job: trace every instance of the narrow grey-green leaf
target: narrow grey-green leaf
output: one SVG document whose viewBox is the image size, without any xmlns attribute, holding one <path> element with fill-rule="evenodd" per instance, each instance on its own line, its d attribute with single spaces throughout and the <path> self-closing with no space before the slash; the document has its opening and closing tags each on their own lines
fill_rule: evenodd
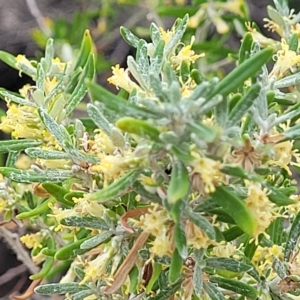
<svg viewBox="0 0 300 300">
<path fill-rule="evenodd" d="M 284 254 L 284 258 L 287 262 L 288 261 L 298 242 L 298 241 L 300 234 L 300 212 L 298 212 L 292 224 L 288 237 L 285 248 Z"/>
<path fill-rule="evenodd" d="M 72 300 L 83 300 L 87 298 L 89 296 L 94 295 L 94 293 L 89 289 L 87 290 L 80 291 L 74 294 L 73 294 L 70 296 Z"/>
<path fill-rule="evenodd" d="M 70 155 L 67 153 L 62 151 L 50 150 L 44 150 L 40 148 L 32 146 L 26 149 L 25 148 L 25 153 L 29 156 L 33 158 L 50 159 L 70 159 Z"/>
<path fill-rule="evenodd" d="M 85 290 L 90 290 L 89 288 L 84 285 L 80 285 L 79 283 L 53 283 L 51 284 L 47 284 L 36 287 L 34 291 L 39 294 L 45 295 L 60 294 L 70 293 L 74 293 Z"/>
<path fill-rule="evenodd" d="M 38 110 L 41 118 L 46 127 L 49 131 L 56 139 L 61 147 L 66 151 L 73 147 L 71 138 L 67 131 L 65 127 L 61 126 L 57 123 L 55 121 L 44 109 L 39 108 Z"/>
<path fill-rule="evenodd" d="M 0 141 L 0 153 L 6 153 L 12 151 L 20 151 L 25 149 L 29 147 L 33 147 L 38 146 L 42 143 L 40 141 L 36 141 L 31 139 L 21 139 L 19 140 L 4 140 Z"/>
<path fill-rule="evenodd" d="M 35 102 L 32 101 L 32 102 L 20 96 L 19 94 L 8 91 L 3 88 L 0 88 L 0 97 L 7 101 L 16 103 L 22 105 L 30 106 L 35 107 L 37 106 Z"/>
<path fill-rule="evenodd" d="M 293 86 L 300 82 L 300 73 L 296 73 L 296 74 L 291 75 L 283 78 L 279 80 L 274 83 L 274 88 L 281 89 L 279 88 L 284 88 L 288 87 Z"/>
<path fill-rule="evenodd" d="M 105 105 L 105 108 L 110 110 L 115 113 L 132 117 L 143 119 L 159 119 L 164 116 L 164 112 L 158 113 L 158 111 L 153 112 L 153 111 L 145 107 L 142 107 L 128 101 L 120 97 L 115 95 L 108 91 L 104 88 L 90 81 L 86 84 L 88 85 L 91 97 L 95 101 L 99 101 Z"/>
<path fill-rule="evenodd" d="M 203 287 L 202 270 L 201 266 L 197 263 L 196 264 L 193 271 L 193 282 L 195 294 L 199 297 L 201 297 L 201 295 Z"/>
<path fill-rule="evenodd" d="M 87 103 L 87 111 L 89 115 L 95 124 L 109 136 L 111 129 L 110 123 L 108 121 L 99 109 L 94 105 L 89 103 L 88 105 Z"/>
<path fill-rule="evenodd" d="M 156 47 L 158 44 L 162 39 L 161 34 L 159 28 L 155 23 L 151 23 L 150 28 L 150 34 L 153 45 Z"/>
<path fill-rule="evenodd" d="M 250 298 L 251 299 L 257 299 L 258 294 L 258 290 L 254 287 L 241 281 L 221 277 L 213 276 L 210 278 L 210 282 L 215 283 L 221 288 L 232 291 L 236 293 Z"/>
<path fill-rule="evenodd" d="M 83 242 L 80 246 L 81 249 L 91 249 L 101 244 L 107 239 L 113 235 L 113 231 L 105 231 L 101 233 L 92 237 L 89 239 Z"/>
<path fill-rule="evenodd" d="M 215 258 L 207 258 L 205 261 L 207 266 L 212 267 L 218 269 L 227 270 L 233 272 L 239 273 L 246 272 L 250 271 L 253 267 L 252 266 L 232 258 L 217 257 Z"/>
<path fill-rule="evenodd" d="M 186 29 L 188 20 L 189 18 L 187 14 L 186 14 L 183 19 L 178 19 L 178 24 L 176 27 L 176 29 L 171 39 L 168 43 L 165 48 L 165 56 L 168 56 L 171 52 L 175 46 L 177 46 L 184 34 Z"/>
<path fill-rule="evenodd" d="M 67 217 L 60 220 L 61 225 L 79 227 L 86 228 L 90 228 L 103 230 L 107 230 L 110 228 L 109 227 L 103 219 L 95 217 L 86 217 L 74 216 L 70 216 L 72 217 Z"/>
<path fill-rule="evenodd" d="M 215 232 L 214 228 L 210 222 L 204 217 L 199 213 L 196 213 L 190 210 L 186 210 L 186 215 L 188 218 L 190 220 L 197 226 L 206 234 L 209 239 L 214 240 L 215 240 L 216 236 L 215 237 Z"/>
<path fill-rule="evenodd" d="M 241 120 L 244 115 L 252 105 L 254 100 L 257 98 L 260 92 L 261 86 L 259 83 L 253 84 L 250 88 L 237 103 L 230 112 L 228 117 L 227 126 L 227 127 L 231 127 Z"/>
<path fill-rule="evenodd" d="M 135 48 L 137 48 L 140 40 L 137 36 L 133 34 L 130 30 L 125 27 L 121 26 L 120 28 L 120 32 L 124 40 L 131 46 Z"/>
<path fill-rule="evenodd" d="M 68 115 L 74 110 L 76 106 L 85 96 L 88 90 L 87 86 L 86 85 L 86 80 L 92 80 L 94 76 L 95 70 L 94 55 L 95 54 L 91 53 L 83 70 L 81 74 L 78 82 L 67 103 L 65 108 L 66 112 L 66 115 Z"/>
<path fill-rule="evenodd" d="M 31 171 L 25 171 L 14 168 L 8 167 L 0 167 L 0 173 L 11 180 L 14 181 L 22 183 L 43 182 L 60 182 L 64 180 L 68 179 L 74 175 L 72 171 L 64 170 L 44 170 L 40 173 Z"/>
<path fill-rule="evenodd" d="M 287 272 L 286 267 L 283 262 L 279 260 L 275 255 L 273 258 L 273 262 L 272 267 L 277 274 L 281 279 L 285 278 L 287 276 Z"/>
<path fill-rule="evenodd" d="M 203 285 L 203 287 L 205 291 L 211 299 L 212 300 L 226 300 L 226 299 L 222 293 L 220 291 L 217 286 L 210 282 L 204 282 Z"/>
</svg>

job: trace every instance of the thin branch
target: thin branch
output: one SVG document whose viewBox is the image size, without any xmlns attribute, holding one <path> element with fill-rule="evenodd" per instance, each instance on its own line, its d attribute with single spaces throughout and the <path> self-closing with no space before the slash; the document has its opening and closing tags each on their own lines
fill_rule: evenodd
<svg viewBox="0 0 300 300">
<path fill-rule="evenodd" d="M 2 275 L 0 277 L 0 286 L 10 281 L 14 278 L 26 272 L 27 271 L 27 267 L 23 264 L 19 265 L 17 267 L 11 268 Z"/>
<path fill-rule="evenodd" d="M 49 36 L 51 32 L 47 26 L 45 26 L 44 19 L 44 17 L 38 7 L 35 0 L 26 0 L 26 3 L 29 10 L 31 14 L 35 19 L 39 27 L 46 36 Z"/>
<path fill-rule="evenodd" d="M 22 262 L 28 269 L 32 274 L 38 273 L 39 269 L 39 267 L 34 264 L 29 254 L 24 248 L 19 239 L 19 235 L 11 232 L 3 226 L 1 226 L 0 229 L 0 238 L 1 236 L 15 253 L 16 255 L 18 260 Z"/>
</svg>

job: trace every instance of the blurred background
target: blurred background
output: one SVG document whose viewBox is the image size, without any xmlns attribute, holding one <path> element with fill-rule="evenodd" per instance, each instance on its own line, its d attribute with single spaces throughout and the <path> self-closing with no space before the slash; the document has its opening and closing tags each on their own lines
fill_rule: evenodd
<svg viewBox="0 0 300 300">
<path fill-rule="evenodd" d="M 263 26 L 263 18 L 267 16 L 267 6 L 272 5 L 272 1 L 266 0 L 247 1 L 239 0 L 222 0 L 218 1 L 192 0 L 48 0 L 41 1 L 32 0 L 0 0 L 0 50 L 6 51 L 15 55 L 24 54 L 30 58 L 37 58 L 41 56 L 48 38 L 53 38 L 55 42 L 56 55 L 65 60 L 70 60 L 76 56 L 85 29 L 89 28 L 94 41 L 97 54 L 97 82 L 114 91 L 114 87 L 108 85 L 106 79 L 111 75 L 111 66 L 118 63 L 126 68 L 126 57 L 130 54 L 134 54 L 133 49 L 124 42 L 119 33 L 120 26 L 125 26 L 141 37 L 147 39 L 149 25 L 153 22 L 166 29 L 170 28 L 176 18 L 188 13 L 193 21 L 187 31 L 185 38 L 188 44 L 193 34 L 197 37 L 193 46 L 194 50 L 200 53 L 205 52 L 206 56 L 199 66 L 207 73 L 221 72 L 225 73 L 232 68 L 245 27 L 244 23 L 248 20 L 254 21 L 260 30 L 270 36 Z M 28 279 L 29 273 L 22 263 L 18 261 L 8 242 L 4 237 L 6 229 L 12 233 L 17 229 L 13 226 L 0 229 L 0 299 L 9 299 L 8 295 L 12 293 L 21 293 L 25 291 L 30 283 Z M 24 75 L 20 76 L 17 72 L 0 61 L 0 86 L 12 91 L 17 91 L 26 83 L 31 81 Z M 5 111 L 5 102 L 0 100 L 1 113 Z M 290 1 L 290 7 L 296 7 L 297 1 Z M 0 133 L 0 139 L 6 138 Z"/>
</svg>

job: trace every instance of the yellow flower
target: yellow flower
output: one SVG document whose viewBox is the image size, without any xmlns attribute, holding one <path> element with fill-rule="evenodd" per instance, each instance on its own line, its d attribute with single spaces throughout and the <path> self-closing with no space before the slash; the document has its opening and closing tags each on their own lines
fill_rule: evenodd
<svg viewBox="0 0 300 300">
<path fill-rule="evenodd" d="M 100 279 L 104 280 L 108 280 L 107 267 L 111 260 L 115 252 L 113 247 L 109 246 L 106 246 L 102 252 L 101 254 L 100 254 L 93 260 L 86 262 L 84 268 L 85 276 L 81 282 L 81 284 L 83 284 L 87 281 L 92 280 L 90 281 L 95 282 Z"/>
<path fill-rule="evenodd" d="M 256 268 L 259 272 L 259 273 L 263 275 L 269 269 L 271 269 L 273 263 L 274 257 L 275 255 L 279 260 L 283 261 L 283 247 L 275 244 L 271 247 L 263 247 L 259 245 L 258 246 L 256 250 L 252 259 L 252 262 Z M 269 274 L 268 280 L 270 280 L 276 277 L 278 275 L 273 271 L 271 271 L 270 276 Z"/>
<path fill-rule="evenodd" d="M 196 53 L 192 50 L 191 49 L 193 44 L 195 40 L 195 38 L 196 37 L 192 36 L 190 44 L 183 47 L 182 48 L 178 53 L 178 54 L 172 57 L 171 56 L 171 61 L 175 69 L 178 70 L 179 70 L 183 61 L 187 62 L 188 64 L 189 65 L 195 62 L 198 58 L 203 57 L 206 55 L 204 53 L 200 54 L 194 54 Z"/>
<path fill-rule="evenodd" d="M 134 221 L 137 226 L 143 229 L 144 232 L 149 233 L 155 236 L 156 237 L 160 235 L 166 223 L 171 221 L 171 220 L 167 212 L 163 209 L 162 209 L 157 205 L 153 206 L 155 207 L 149 209 L 148 213 L 145 214 L 141 216 L 139 221 Z"/>
<path fill-rule="evenodd" d="M 300 162 L 300 155 L 298 149 L 293 149 L 293 141 L 286 141 L 274 145 L 273 148 L 274 154 L 273 159 L 268 160 L 268 164 L 272 165 L 276 165 L 286 170 L 291 177 L 292 173 L 290 170 L 289 165 L 294 165 L 299 166 Z M 295 162 L 292 161 L 293 157 L 297 161 Z"/>
<path fill-rule="evenodd" d="M 15 164 L 15 168 L 16 167 L 19 169 L 28 170 L 30 168 L 32 161 L 27 155 L 23 154 L 21 154 L 18 158 Z"/>
<path fill-rule="evenodd" d="M 260 183 L 248 183 L 248 194 L 246 200 L 245 198 L 245 203 L 248 209 L 255 219 L 257 224 L 257 229 L 254 235 L 255 238 L 257 238 L 259 234 L 264 233 L 274 219 L 273 213 L 274 204 L 268 199 L 267 194 L 267 189 L 262 189 Z"/>
<path fill-rule="evenodd" d="M 273 32 L 275 32 L 279 34 L 281 36 L 283 36 L 283 30 L 278 24 L 271 20 L 267 18 L 264 18 L 263 20 L 265 23 L 264 27 Z"/>
<path fill-rule="evenodd" d="M 1 196 L 0 199 L 0 213 L 2 213 L 6 210 L 8 205 L 8 201 L 7 200 L 2 198 Z"/>
<path fill-rule="evenodd" d="M 43 247 L 42 244 L 43 241 L 45 236 L 42 231 L 37 233 L 33 234 L 27 234 L 23 236 L 20 238 L 21 242 L 25 244 L 27 248 L 31 249 L 32 248 L 41 248 Z"/>
<path fill-rule="evenodd" d="M 25 55 L 18 55 L 16 58 L 16 66 L 17 68 L 22 70 L 26 70 L 26 74 L 31 75 L 29 76 L 35 77 L 36 75 L 36 68 L 33 67 L 31 63 L 26 57 Z M 20 72 L 21 74 L 21 71 Z"/>
<path fill-rule="evenodd" d="M 256 30 L 256 28 L 251 27 L 253 26 L 250 22 L 246 22 L 245 25 L 247 29 L 251 34 L 253 38 L 254 41 L 258 42 L 261 48 L 262 47 L 272 46 L 272 47 L 276 48 L 277 42 L 272 39 L 268 38 L 267 38 Z"/>
<path fill-rule="evenodd" d="M 224 244 L 219 244 L 214 247 L 211 252 L 211 256 L 222 257 L 230 257 L 234 255 L 236 253 L 237 249 L 232 243 L 229 242 Z"/>
<path fill-rule="evenodd" d="M 124 68 L 120 68 L 119 64 L 116 64 L 118 65 L 112 67 L 113 76 L 109 77 L 107 80 L 110 84 L 114 84 L 115 85 L 117 89 L 122 88 L 128 92 L 129 93 L 131 93 L 133 89 L 140 89 L 140 87 L 134 82 L 133 82 L 129 76 L 129 71 L 128 69 L 124 70 Z"/>
<path fill-rule="evenodd" d="M 274 59 L 276 60 L 274 67 L 269 76 L 275 76 L 278 78 L 282 78 L 288 70 L 289 70 L 294 67 L 299 65 L 300 61 L 300 55 L 299 55 L 294 51 L 289 49 L 289 45 L 287 44 L 286 40 L 282 38 L 281 41 L 281 50 L 278 50 L 276 55 L 274 55 Z"/>
<path fill-rule="evenodd" d="M 218 161 L 213 160 L 209 158 L 207 158 L 201 155 L 195 151 L 191 151 L 191 155 L 196 159 L 191 163 L 192 170 L 193 168 L 192 173 L 193 175 L 197 174 L 200 175 L 203 185 L 205 194 L 206 193 L 211 193 L 215 191 L 215 186 L 219 179 L 221 175 L 220 168 L 221 170 L 221 163 Z M 198 187 L 201 189 L 201 186 Z"/>
<path fill-rule="evenodd" d="M 162 257 L 165 255 L 171 257 L 173 253 L 174 249 L 174 243 L 173 230 L 170 229 L 165 226 L 163 226 L 160 231 L 160 232 L 150 244 L 152 245 L 149 249 L 150 252 L 153 257 L 156 256 Z"/>
<path fill-rule="evenodd" d="M 201 229 L 192 222 L 189 220 L 188 219 L 185 223 L 185 230 L 187 241 L 187 245 L 195 248 L 198 249 L 204 248 L 205 250 L 210 244 L 211 246 L 212 242 Z"/>
<path fill-rule="evenodd" d="M 160 27 L 159 29 L 161 36 L 161 37 L 164 41 L 166 46 L 169 43 L 173 36 L 175 32 L 175 28 L 173 27 L 169 30 L 165 31 L 164 29 Z"/>
</svg>

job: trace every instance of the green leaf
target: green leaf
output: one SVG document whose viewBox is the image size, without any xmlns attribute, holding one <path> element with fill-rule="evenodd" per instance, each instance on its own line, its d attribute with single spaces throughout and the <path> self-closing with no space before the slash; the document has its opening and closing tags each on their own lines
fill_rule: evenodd
<svg viewBox="0 0 300 300">
<path fill-rule="evenodd" d="M 252 105 L 254 101 L 259 95 L 261 89 L 261 85 L 259 83 L 255 83 L 257 84 L 252 85 L 243 96 L 237 103 L 230 112 L 228 117 L 227 126 L 228 128 L 233 126 L 237 124 L 237 122 L 241 121 L 242 118 Z"/>
<path fill-rule="evenodd" d="M 94 294 L 89 288 L 88 290 L 84 290 L 71 295 L 72 300 L 83 300 Z"/>
<path fill-rule="evenodd" d="M 154 23 L 151 23 L 150 28 L 150 34 L 153 45 L 157 48 L 157 46 L 162 39 L 161 34 L 161 33 L 158 26 Z"/>
<path fill-rule="evenodd" d="M 159 136 L 160 132 L 158 129 L 151 125 L 147 122 L 143 120 L 140 120 L 128 117 L 125 117 L 120 119 L 116 122 L 116 126 L 121 130 L 125 132 L 137 135 L 150 140 L 152 141 L 159 142 Z"/>
<path fill-rule="evenodd" d="M 217 186 L 215 192 L 211 195 L 213 200 L 222 207 L 222 208 L 236 223 L 244 232 L 251 236 L 256 233 L 257 225 L 254 216 L 250 213 L 246 206 L 244 202 L 236 196 L 233 192 L 229 191 L 226 187 L 222 186 Z"/>
<path fill-rule="evenodd" d="M 195 133 L 196 137 L 203 141 L 210 143 L 215 141 L 219 134 L 218 130 L 216 129 L 211 126 L 206 125 L 202 123 L 196 123 L 192 121 L 190 121 L 187 123 L 187 127 L 194 135 Z"/>
<path fill-rule="evenodd" d="M 137 179 L 140 174 L 141 170 L 133 170 L 131 171 L 130 171 L 120 178 L 116 180 L 111 184 L 104 188 L 94 193 L 90 194 L 87 196 L 88 200 L 92 201 L 105 202 L 115 199 L 127 193 L 128 189 L 132 186 Z"/>
<path fill-rule="evenodd" d="M 172 255 L 170 267 L 168 276 L 170 283 L 174 283 L 180 278 L 182 266 L 183 266 L 183 260 L 177 249 L 174 249 L 173 255 Z"/>
<path fill-rule="evenodd" d="M 149 69 L 149 64 L 148 53 L 147 42 L 141 39 L 140 38 L 138 45 L 136 53 L 136 61 L 139 68 L 139 72 L 141 75 L 144 81 L 144 82 L 148 83 Z"/>
<path fill-rule="evenodd" d="M 101 233 L 96 235 L 85 241 L 80 245 L 80 249 L 91 249 L 96 247 L 101 244 L 115 233 L 112 231 L 105 231 Z M 104 228 L 103 230 L 105 230 Z"/>
<path fill-rule="evenodd" d="M 164 112 L 158 113 L 158 111 L 153 112 L 152 110 L 145 107 L 142 107 L 135 104 L 127 101 L 120 97 L 115 95 L 108 91 L 104 88 L 90 81 L 87 84 L 90 92 L 91 98 L 95 101 L 97 100 L 104 104 L 106 109 L 112 110 L 116 113 L 120 113 L 120 115 L 124 115 L 135 118 L 140 119 L 159 119 L 164 116 Z"/>
<path fill-rule="evenodd" d="M 70 156 L 74 160 L 79 160 L 80 162 L 83 161 L 91 163 L 96 163 L 100 160 L 95 156 L 92 156 L 84 153 L 77 150 L 73 144 L 71 137 L 68 132 L 66 128 L 62 125 L 57 124 L 55 121 L 46 111 L 42 109 L 38 109 L 41 118 L 46 127 L 51 134 L 55 137 L 59 144 Z"/>
<path fill-rule="evenodd" d="M 94 54 L 91 53 L 87 61 L 86 65 L 85 65 L 81 74 L 78 82 L 69 99 L 65 107 L 66 115 L 68 115 L 74 110 L 76 106 L 85 96 L 88 90 L 88 88 L 86 85 L 86 80 L 92 80 L 94 76 L 95 70 Z"/>
<path fill-rule="evenodd" d="M 239 65 L 249 58 L 250 57 L 253 40 L 252 34 L 249 32 L 247 32 L 244 36 L 239 52 Z"/>
<path fill-rule="evenodd" d="M 45 72 L 48 75 L 50 73 L 53 61 L 54 56 L 54 52 L 53 39 L 49 38 L 46 44 L 45 51 L 45 57 L 41 59 L 41 63 Z"/>
<path fill-rule="evenodd" d="M 0 153 L 5 153 L 13 151 L 20 151 L 25 149 L 29 147 L 39 146 L 41 143 L 40 141 L 36 141 L 31 139 L 22 139 L 18 140 L 4 140 L 0 141 Z"/>
<path fill-rule="evenodd" d="M 210 222 L 204 217 L 199 213 L 196 213 L 190 210 L 187 210 L 186 213 L 187 218 L 190 220 L 197 226 L 206 234 L 209 239 L 214 240 L 215 240 L 216 237 L 214 228 Z"/>
<path fill-rule="evenodd" d="M 258 290 L 250 285 L 247 284 L 241 281 L 225 278 L 214 276 L 210 277 L 210 282 L 215 283 L 219 286 L 218 287 L 226 289 L 250 298 L 251 299 L 257 299 L 258 295 Z"/>
<path fill-rule="evenodd" d="M 193 271 L 193 279 L 194 291 L 197 296 L 200 297 L 202 292 L 203 287 L 202 270 L 201 266 L 197 263 L 196 264 Z"/>
<path fill-rule="evenodd" d="M 5 63 L 11 67 L 15 69 L 19 69 L 16 66 L 16 57 L 13 55 L 9 53 L 4 51 L 0 51 L 0 59 Z"/>
<path fill-rule="evenodd" d="M 222 232 L 223 235 L 226 241 L 229 242 L 234 240 L 244 234 L 244 233 L 238 226 L 234 226 L 232 227 L 227 230 Z"/>
<path fill-rule="evenodd" d="M 284 222 L 285 224 L 286 219 L 282 217 L 277 217 L 270 225 L 267 230 L 267 234 L 269 235 L 271 240 L 274 244 L 281 245 L 286 242 L 287 236 L 287 231 L 286 233 Z"/>
<path fill-rule="evenodd" d="M 284 254 L 284 258 L 287 262 L 289 260 L 291 255 L 295 248 L 298 242 L 299 237 L 300 233 L 300 212 L 298 212 L 292 224 L 288 237 L 285 248 Z"/>
<path fill-rule="evenodd" d="M 102 113 L 95 105 L 88 103 L 87 106 L 87 110 L 88 114 L 96 125 L 106 134 L 109 136 L 111 131 L 111 126 L 109 122 Z"/>
<path fill-rule="evenodd" d="M 226 300 L 226 299 L 220 291 L 217 286 L 210 282 L 204 282 L 203 285 L 203 287 L 205 291 L 211 299 L 212 300 Z"/>
<path fill-rule="evenodd" d="M 296 124 L 295 126 L 291 127 L 285 131 L 283 133 L 285 137 L 280 141 L 283 142 L 289 140 L 299 140 L 300 138 L 300 124 Z"/>
<path fill-rule="evenodd" d="M 156 75 L 156 76 L 161 73 L 161 71 L 164 61 L 164 50 L 165 44 L 164 40 L 160 40 L 157 45 L 153 55 L 154 56 L 150 57 L 150 66 L 149 71 L 150 77 L 152 73 L 152 75 Z"/>
<path fill-rule="evenodd" d="M 298 201 L 287 196 L 283 193 L 282 193 L 280 188 L 272 186 L 271 184 L 265 183 L 264 182 L 264 186 L 269 190 L 268 197 L 270 201 L 274 203 L 278 206 L 286 206 L 292 204 L 296 204 Z"/>
<path fill-rule="evenodd" d="M 275 256 L 273 258 L 273 262 L 272 267 L 273 269 L 281 279 L 283 279 L 287 276 L 287 272 L 285 264 L 279 259 Z"/>
<path fill-rule="evenodd" d="M 13 92 L 7 91 L 6 89 L 2 88 L 0 88 L 0 97 L 4 99 L 5 101 L 10 102 L 17 103 L 17 104 L 29 106 L 36 107 L 36 103 L 30 101 L 22 97 L 18 94 Z"/>
<path fill-rule="evenodd" d="M 160 291 L 156 296 L 151 297 L 152 300 L 164 300 L 168 299 L 178 291 L 181 286 L 182 282 L 183 281 L 179 281 L 161 290 Z"/>
<path fill-rule="evenodd" d="M 169 203 L 173 203 L 186 196 L 189 190 L 190 186 L 188 171 L 186 167 L 181 161 L 177 160 L 173 163 L 172 167 L 171 178 L 167 193 Z"/>
<path fill-rule="evenodd" d="M 81 43 L 81 47 L 79 53 L 74 69 L 75 70 L 79 68 L 84 68 L 89 58 L 93 47 L 93 43 L 89 30 L 85 30 L 83 38 Z"/>
<path fill-rule="evenodd" d="M 143 198 L 151 201 L 152 202 L 161 204 L 162 200 L 161 199 L 156 193 L 152 193 L 148 191 L 147 190 L 140 181 L 136 181 L 133 185 L 132 187 L 134 191 L 138 194 Z"/>
<path fill-rule="evenodd" d="M 47 284 L 36 287 L 34 291 L 38 294 L 47 295 L 57 294 L 74 293 L 85 290 L 90 290 L 89 288 L 84 285 L 80 285 L 79 283 L 54 283 L 50 284 Z"/>
<path fill-rule="evenodd" d="M 75 203 L 67 201 L 66 201 L 64 197 L 69 191 L 60 186 L 59 185 L 48 182 L 44 182 L 42 185 L 43 188 L 50 194 L 55 197 L 57 201 L 67 206 L 67 207 L 74 206 L 75 204 Z"/>
<path fill-rule="evenodd" d="M 296 73 L 289 76 L 287 76 L 279 80 L 274 83 L 274 88 L 278 89 L 293 86 L 300 82 L 300 73 Z"/>
<path fill-rule="evenodd" d="M 166 58 L 169 54 L 170 54 L 174 47 L 176 47 L 180 41 L 184 34 L 187 26 L 188 18 L 189 20 L 188 14 L 186 14 L 183 19 L 178 19 L 177 22 L 178 22 L 174 33 L 171 38 L 167 45 L 166 44 L 164 54 Z"/>
<path fill-rule="evenodd" d="M 61 224 L 66 226 L 77 227 L 88 228 L 104 230 L 108 230 L 110 228 L 109 227 L 105 221 L 103 219 L 95 217 L 85 217 L 75 216 L 71 216 L 61 219 L 60 222 Z"/>
<path fill-rule="evenodd" d="M 225 96 L 232 92 L 234 92 L 244 81 L 253 76 L 261 69 L 264 64 L 271 60 L 273 53 L 273 49 L 269 48 L 265 48 L 248 59 L 246 60 L 237 67 L 216 85 L 212 92 L 208 96 L 208 100 L 218 94 Z"/>
<path fill-rule="evenodd" d="M 188 250 L 186 237 L 184 227 L 184 225 L 180 223 L 176 223 L 174 227 L 174 238 L 175 246 L 180 256 L 184 259 L 186 259 L 188 254 Z"/>
<path fill-rule="evenodd" d="M 209 258 L 205 259 L 206 265 L 207 266 L 218 269 L 227 270 L 232 272 L 241 273 L 247 272 L 251 270 L 253 268 L 252 266 L 232 258 L 217 257 L 215 258 Z"/>
<path fill-rule="evenodd" d="M 55 121 L 44 109 L 39 108 L 38 110 L 41 118 L 46 127 L 49 131 L 56 139 L 61 147 L 66 151 L 67 151 L 73 148 L 73 145 L 72 140 L 69 134 L 64 126 L 61 126 L 57 123 Z"/>
<path fill-rule="evenodd" d="M 124 40 L 131 46 L 135 48 L 137 48 L 139 43 L 140 39 L 136 36 L 128 29 L 122 26 L 120 28 L 120 33 Z"/>
<path fill-rule="evenodd" d="M 11 180 L 14 181 L 22 183 L 43 182 L 47 181 L 48 182 L 60 182 L 67 179 L 74 176 L 72 171 L 64 170 L 44 170 L 39 173 L 37 172 L 29 171 L 25 171 L 14 168 L 8 167 L 0 167 L 0 173 Z"/>
<path fill-rule="evenodd" d="M 88 239 L 90 238 L 88 237 L 84 237 L 86 238 L 83 238 L 74 242 L 72 242 L 63 247 L 59 249 L 58 250 L 55 255 L 55 259 L 60 260 L 68 260 L 73 258 L 77 255 L 79 255 L 84 253 L 89 250 L 85 249 L 80 249 L 81 244 Z"/>
<path fill-rule="evenodd" d="M 221 170 L 222 172 L 223 173 L 232 176 L 253 181 L 262 181 L 262 178 L 255 173 L 249 173 L 243 168 L 237 165 L 223 165 Z"/>
<path fill-rule="evenodd" d="M 29 156 L 33 158 L 50 159 L 50 160 L 55 159 L 70 159 L 70 155 L 67 153 L 62 151 L 50 150 L 44 150 L 40 148 L 36 147 L 37 148 L 34 148 L 32 146 L 26 149 L 25 148 L 25 153 Z"/>
</svg>

